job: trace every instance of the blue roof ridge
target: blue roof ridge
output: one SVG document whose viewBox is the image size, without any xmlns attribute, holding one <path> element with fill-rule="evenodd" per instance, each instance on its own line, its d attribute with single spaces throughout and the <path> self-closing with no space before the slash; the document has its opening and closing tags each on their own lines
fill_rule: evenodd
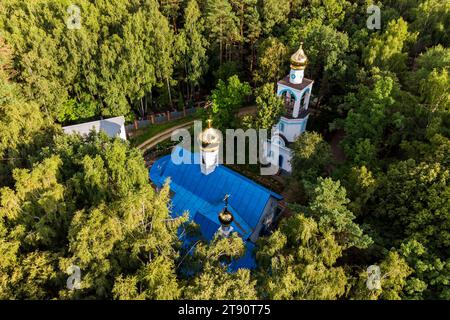
<svg viewBox="0 0 450 320">
<path fill-rule="evenodd" d="M 260 189 L 268 193 L 274 197 L 280 200 L 283 198 L 281 195 L 267 188 L 239 173 L 229 168 L 224 165 L 220 165 L 216 170 L 224 170 L 232 174 L 245 181 L 246 181 Z M 154 163 L 152 167 L 156 164 L 160 162 L 164 162 L 162 160 L 166 159 L 171 157 L 170 153 L 169 155 L 164 156 L 159 159 Z M 164 171 L 166 167 L 166 165 L 165 164 L 161 171 Z M 185 151 L 188 152 L 190 151 Z"/>
</svg>

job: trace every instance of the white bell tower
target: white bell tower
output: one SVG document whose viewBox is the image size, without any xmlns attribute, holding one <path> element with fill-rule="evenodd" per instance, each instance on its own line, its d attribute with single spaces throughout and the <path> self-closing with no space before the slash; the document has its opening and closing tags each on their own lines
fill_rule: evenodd
<svg viewBox="0 0 450 320">
<path fill-rule="evenodd" d="M 308 59 L 303 49 L 303 44 L 302 42 L 297 51 L 290 57 L 290 73 L 277 82 L 277 95 L 281 97 L 284 102 L 284 111 L 277 124 L 273 129 L 275 133 L 268 142 L 268 150 L 271 150 L 272 145 L 277 146 L 279 150 L 279 155 L 270 159 L 271 163 L 279 166 L 284 172 L 292 172 L 291 162 L 292 156 L 291 144 L 304 132 L 305 132 L 310 113 L 309 104 L 314 81 L 305 77 L 305 69 L 308 63 Z"/>
</svg>

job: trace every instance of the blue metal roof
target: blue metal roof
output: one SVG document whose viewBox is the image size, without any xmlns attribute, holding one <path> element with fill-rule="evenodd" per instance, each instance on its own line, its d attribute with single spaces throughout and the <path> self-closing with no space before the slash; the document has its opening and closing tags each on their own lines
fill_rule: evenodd
<svg viewBox="0 0 450 320">
<path fill-rule="evenodd" d="M 191 220 L 199 224 L 202 235 L 206 240 L 211 240 L 220 226 L 218 219 L 218 213 L 222 210 L 224 205 L 223 200 L 226 194 L 230 195 L 228 202 L 229 208 L 235 219 L 232 225 L 234 229 L 244 240 L 248 239 L 253 232 L 259 221 L 270 197 L 282 200 L 281 196 L 224 166 L 220 164 L 210 175 L 204 175 L 201 171 L 197 160 L 200 155 L 188 153 L 193 164 L 176 164 L 172 162 L 170 154 L 159 159 L 151 166 L 149 177 L 157 187 L 161 187 L 168 177 L 170 180 L 170 188 L 173 193 L 171 210 L 173 216 L 178 216 L 187 211 Z M 251 248 L 247 250 L 246 256 L 232 263 L 237 266 L 251 268 L 255 265 L 251 253 L 254 245 L 247 241 Z M 181 152 L 189 152 L 185 150 Z"/>
</svg>

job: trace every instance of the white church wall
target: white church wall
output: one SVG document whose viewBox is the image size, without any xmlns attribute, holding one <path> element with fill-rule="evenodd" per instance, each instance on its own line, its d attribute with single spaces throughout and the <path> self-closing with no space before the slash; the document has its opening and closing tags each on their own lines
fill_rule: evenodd
<svg viewBox="0 0 450 320">
<path fill-rule="evenodd" d="M 276 198 L 270 197 L 265 206 L 263 213 L 260 218 L 257 225 L 256 226 L 249 238 L 251 242 L 255 243 L 259 237 L 260 234 L 265 222 L 269 222 L 268 225 L 270 225 L 274 218 L 275 212 L 278 205 L 278 202 Z"/>
</svg>

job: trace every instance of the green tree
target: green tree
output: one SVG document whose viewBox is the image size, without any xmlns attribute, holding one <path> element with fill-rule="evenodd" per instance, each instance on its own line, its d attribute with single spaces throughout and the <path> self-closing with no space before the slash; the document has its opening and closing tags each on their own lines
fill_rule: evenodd
<svg viewBox="0 0 450 320">
<path fill-rule="evenodd" d="M 253 72 L 255 60 L 256 50 L 255 45 L 257 41 L 261 35 L 262 31 L 262 24 L 260 20 L 260 16 L 257 5 L 258 0 L 245 0 L 241 2 L 245 3 L 243 15 L 243 23 L 244 33 L 243 31 L 244 40 L 250 47 L 249 68 L 248 68 L 251 73 Z"/>
<path fill-rule="evenodd" d="M 357 215 L 357 216 L 363 213 L 363 210 L 369 200 L 373 195 L 377 187 L 377 181 L 373 173 L 364 165 L 360 167 L 352 167 L 347 179 L 343 183 L 348 193 L 349 197 L 352 201 L 348 204 L 349 209 Z"/>
<path fill-rule="evenodd" d="M 361 272 L 359 276 L 358 283 L 352 288 L 353 292 L 349 294 L 352 299 L 365 300 L 375 300 L 379 299 L 386 300 L 399 300 L 403 299 L 408 288 L 408 277 L 413 271 L 401 255 L 395 251 L 390 251 L 387 255 L 381 262 L 379 266 L 381 274 L 380 285 L 381 289 L 370 289 L 367 287 L 368 275 L 368 271 Z"/>
<path fill-rule="evenodd" d="M 321 135 L 315 132 L 305 132 L 297 138 L 292 146 L 293 154 L 291 164 L 293 177 L 299 180 L 303 180 L 313 182 L 320 176 L 326 173 L 327 167 L 331 164 L 332 160 L 331 148 Z"/>
<path fill-rule="evenodd" d="M 245 249 L 243 240 L 234 233 L 228 238 L 223 238 L 218 235 L 208 244 L 203 242 L 198 244 L 195 249 L 195 255 L 194 259 L 201 264 L 200 270 L 188 283 L 184 289 L 184 297 L 188 299 L 222 299 L 229 300 L 256 299 L 255 281 L 250 277 L 250 270 L 246 269 L 239 269 L 234 273 L 230 273 L 228 269 L 228 264 L 232 259 L 236 259 L 243 255 Z"/>
<path fill-rule="evenodd" d="M 204 30 L 204 23 L 196 0 L 190 0 L 184 12 L 185 19 L 184 27 L 180 32 L 179 38 L 181 36 L 183 44 L 181 51 L 183 56 L 182 63 L 184 66 L 187 85 L 187 99 L 191 100 L 195 89 L 203 75 L 207 67 L 207 58 L 206 54 L 207 42 L 202 34 Z"/>
<path fill-rule="evenodd" d="M 285 75 L 286 69 L 285 67 L 287 55 L 287 49 L 285 45 L 276 38 L 271 37 L 266 39 L 265 39 L 259 44 L 258 49 L 257 68 L 254 74 L 254 79 L 255 83 L 260 84 L 271 82 L 275 82 L 280 79 Z"/>
<path fill-rule="evenodd" d="M 425 106 L 433 113 L 437 111 L 450 113 L 450 79 L 447 69 L 440 72 L 434 69 L 427 78 L 422 81 L 420 87 L 420 92 Z"/>
<path fill-rule="evenodd" d="M 450 276 L 450 259 L 447 257 L 441 257 L 416 240 L 411 239 L 402 243 L 399 250 L 405 260 L 407 261 L 413 272 L 407 280 L 406 287 L 404 291 L 407 298 L 414 299 L 448 299 L 450 296 L 450 291 L 448 287 L 448 283 Z"/>
<path fill-rule="evenodd" d="M 232 9 L 232 7 L 228 0 L 207 0 L 205 23 L 209 31 L 210 43 L 219 46 L 219 61 L 221 66 L 225 57 L 228 62 L 231 57 L 231 45 L 236 42 L 241 41 L 238 25 L 238 19 Z"/>
<path fill-rule="evenodd" d="M 17 62 L 18 79 L 23 82 L 26 96 L 36 101 L 46 111 L 53 116 L 60 114 L 60 109 L 70 97 L 82 104 L 94 104 L 100 108 L 98 113 L 106 116 L 117 115 L 129 115 L 132 106 L 136 103 L 140 105 L 145 94 L 155 86 L 166 86 L 169 91 L 173 66 L 172 50 L 173 34 L 166 17 L 160 13 L 157 0 L 147 1 L 138 8 L 136 2 L 125 2 L 121 0 L 94 3 L 87 0 L 80 1 L 77 5 L 80 9 L 82 28 L 73 30 L 68 28 L 65 21 L 69 18 L 66 10 L 70 3 L 53 0 L 43 3 L 8 0 L 0 22 L 5 28 L 6 39 L 10 41 L 18 57 Z"/>
<path fill-rule="evenodd" d="M 420 2 L 414 12 L 414 20 L 412 24 L 412 27 L 419 32 L 419 49 L 441 44 L 447 45 L 449 43 L 450 39 L 446 30 L 446 26 L 450 18 L 450 5 L 447 1 L 429 0 Z"/>
<path fill-rule="evenodd" d="M 290 0 L 267 0 L 262 2 L 261 11 L 263 29 L 266 34 L 271 34 L 273 28 L 277 25 L 287 22 L 290 10 Z"/>
<path fill-rule="evenodd" d="M 323 100 L 327 100 L 335 92 L 346 91 L 349 84 L 355 82 L 352 78 L 347 76 L 348 70 L 354 63 L 349 52 L 350 40 L 347 34 L 336 29 L 334 27 L 323 24 L 322 19 L 317 18 L 313 20 L 294 20 L 292 24 L 286 32 L 286 36 L 293 53 L 298 47 L 301 42 L 305 42 L 303 46 L 308 59 L 308 64 L 305 71 L 305 76 L 315 81 L 315 96 L 317 96 L 316 109 L 318 109 Z"/>
<path fill-rule="evenodd" d="M 0 227 L 1 251 L 7 258 L 0 263 L 0 294 L 3 298 L 36 299 L 63 298 L 126 298 L 122 290 L 124 284 L 123 280 L 136 279 L 137 287 L 129 292 L 129 296 L 153 299 L 171 299 L 179 297 L 180 290 L 175 269 L 175 261 L 178 257 L 179 242 L 177 230 L 187 217 L 171 218 L 168 206 L 169 192 L 168 184 L 157 194 L 148 183 L 148 173 L 140 153 L 118 138 L 110 139 L 106 135 L 93 133 L 87 136 L 56 136 L 53 147 L 42 150 L 30 169 L 14 169 L 13 176 L 15 183 L 10 187 L 0 188 L 0 216 L 2 221 Z M 82 271 L 81 290 L 71 291 L 65 288 L 68 276 L 65 272 L 72 265 L 78 266 Z"/>
<path fill-rule="evenodd" d="M 14 168 L 22 168 L 28 166 L 33 156 L 40 148 L 48 143 L 50 139 L 47 137 L 56 129 L 47 117 L 41 113 L 39 105 L 32 101 L 28 101 L 24 96 L 19 86 L 11 81 L 11 79 L 15 73 L 12 64 L 12 58 L 13 52 L 11 48 L 5 44 L 4 40 L 0 37 L 0 130 L 2 133 L 0 136 L 0 187 L 12 183 L 12 177 L 11 173 Z"/>
<path fill-rule="evenodd" d="M 319 228 L 317 224 L 312 218 L 308 218 L 301 214 L 297 214 L 282 221 L 280 228 L 267 238 L 260 238 L 256 255 L 258 263 L 257 277 L 261 297 L 267 299 L 338 299 L 346 293 L 347 277 L 342 267 L 336 265 L 336 261 L 342 254 L 342 248 L 335 240 L 332 234 Z"/>
<path fill-rule="evenodd" d="M 380 35 L 374 34 L 370 41 L 368 46 L 365 51 L 363 58 L 366 66 L 372 67 L 375 66 L 381 69 L 397 72 L 404 72 L 406 68 L 406 64 L 407 54 L 404 50 L 408 42 L 414 40 L 416 35 L 408 33 L 408 24 L 401 18 L 390 21 L 385 32 Z"/>
<path fill-rule="evenodd" d="M 336 182 L 329 178 L 318 178 L 316 187 L 311 192 L 311 200 L 306 210 L 307 214 L 315 218 L 317 222 L 319 229 L 324 232 L 331 232 L 334 236 L 337 242 L 345 249 L 349 248 L 354 246 L 358 248 L 366 248 L 373 243 L 372 239 L 363 233 L 363 231 L 355 221 L 355 216 L 347 207 L 350 201 L 346 196 L 346 190 L 341 185 L 339 181 Z"/>
<path fill-rule="evenodd" d="M 221 129 L 233 128 L 236 120 L 236 114 L 239 108 L 243 106 L 245 100 L 251 93 L 251 89 L 248 83 L 244 82 L 241 82 L 237 76 L 231 76 L 226 83 L 220 79 L 216 88 L 212 92 L 211 98 L 212 104 L 212 119 L 215 126 Z"/>
<path fill-rule="evenodd" d="M 279 119 L 282 114 L 284 110 L 284 104 L 281 98 L 277 96 L 275 92 L 272 84 L 268 83 L 263 86 L 257 90 L 257 94 L 256 103 L 258 109 L 256 117 L 257 127 L 260 128 L 269 130 L 278 123 Z"/>
<path fill-rule="evenodd" d="M 432 248 L 448 248 L 450 244 L 449 230 L 450 224 L 449 210 L 450 201 L 449 194 L 450 190 L 449 183 L 449 170 L 439 163 L 418 163 L 412 159 L 392 164 L 380 182 L 380 188 L 376 191 L 375 199 L 384 199 L 374 207 L 374 212 L 379 218 L 387 219 L 386 229 L 396 238 L 412 237 L 423 244 Z"/>
<path fill-rule="evenodd" d="M 360 87 L 357 94 L 350 93 L 345 99 L 345 107 L 349 109 L 348 113 L 343 125 L 346 133 L 346 135 L 342 143 L 345 152 L 347 156 L 354 164 L 365 165 L 371 167 L 376 165 L 377 155 L 380 149 L 387 145 L 387 140 L 385 136 L 385 132 L 390 123 L 394 119 L 390 115 L 394 115 L 395 95 L 398 86 L 390 76 L 375 76 L 373 90 L 365 86 Z"/>
</svg>

